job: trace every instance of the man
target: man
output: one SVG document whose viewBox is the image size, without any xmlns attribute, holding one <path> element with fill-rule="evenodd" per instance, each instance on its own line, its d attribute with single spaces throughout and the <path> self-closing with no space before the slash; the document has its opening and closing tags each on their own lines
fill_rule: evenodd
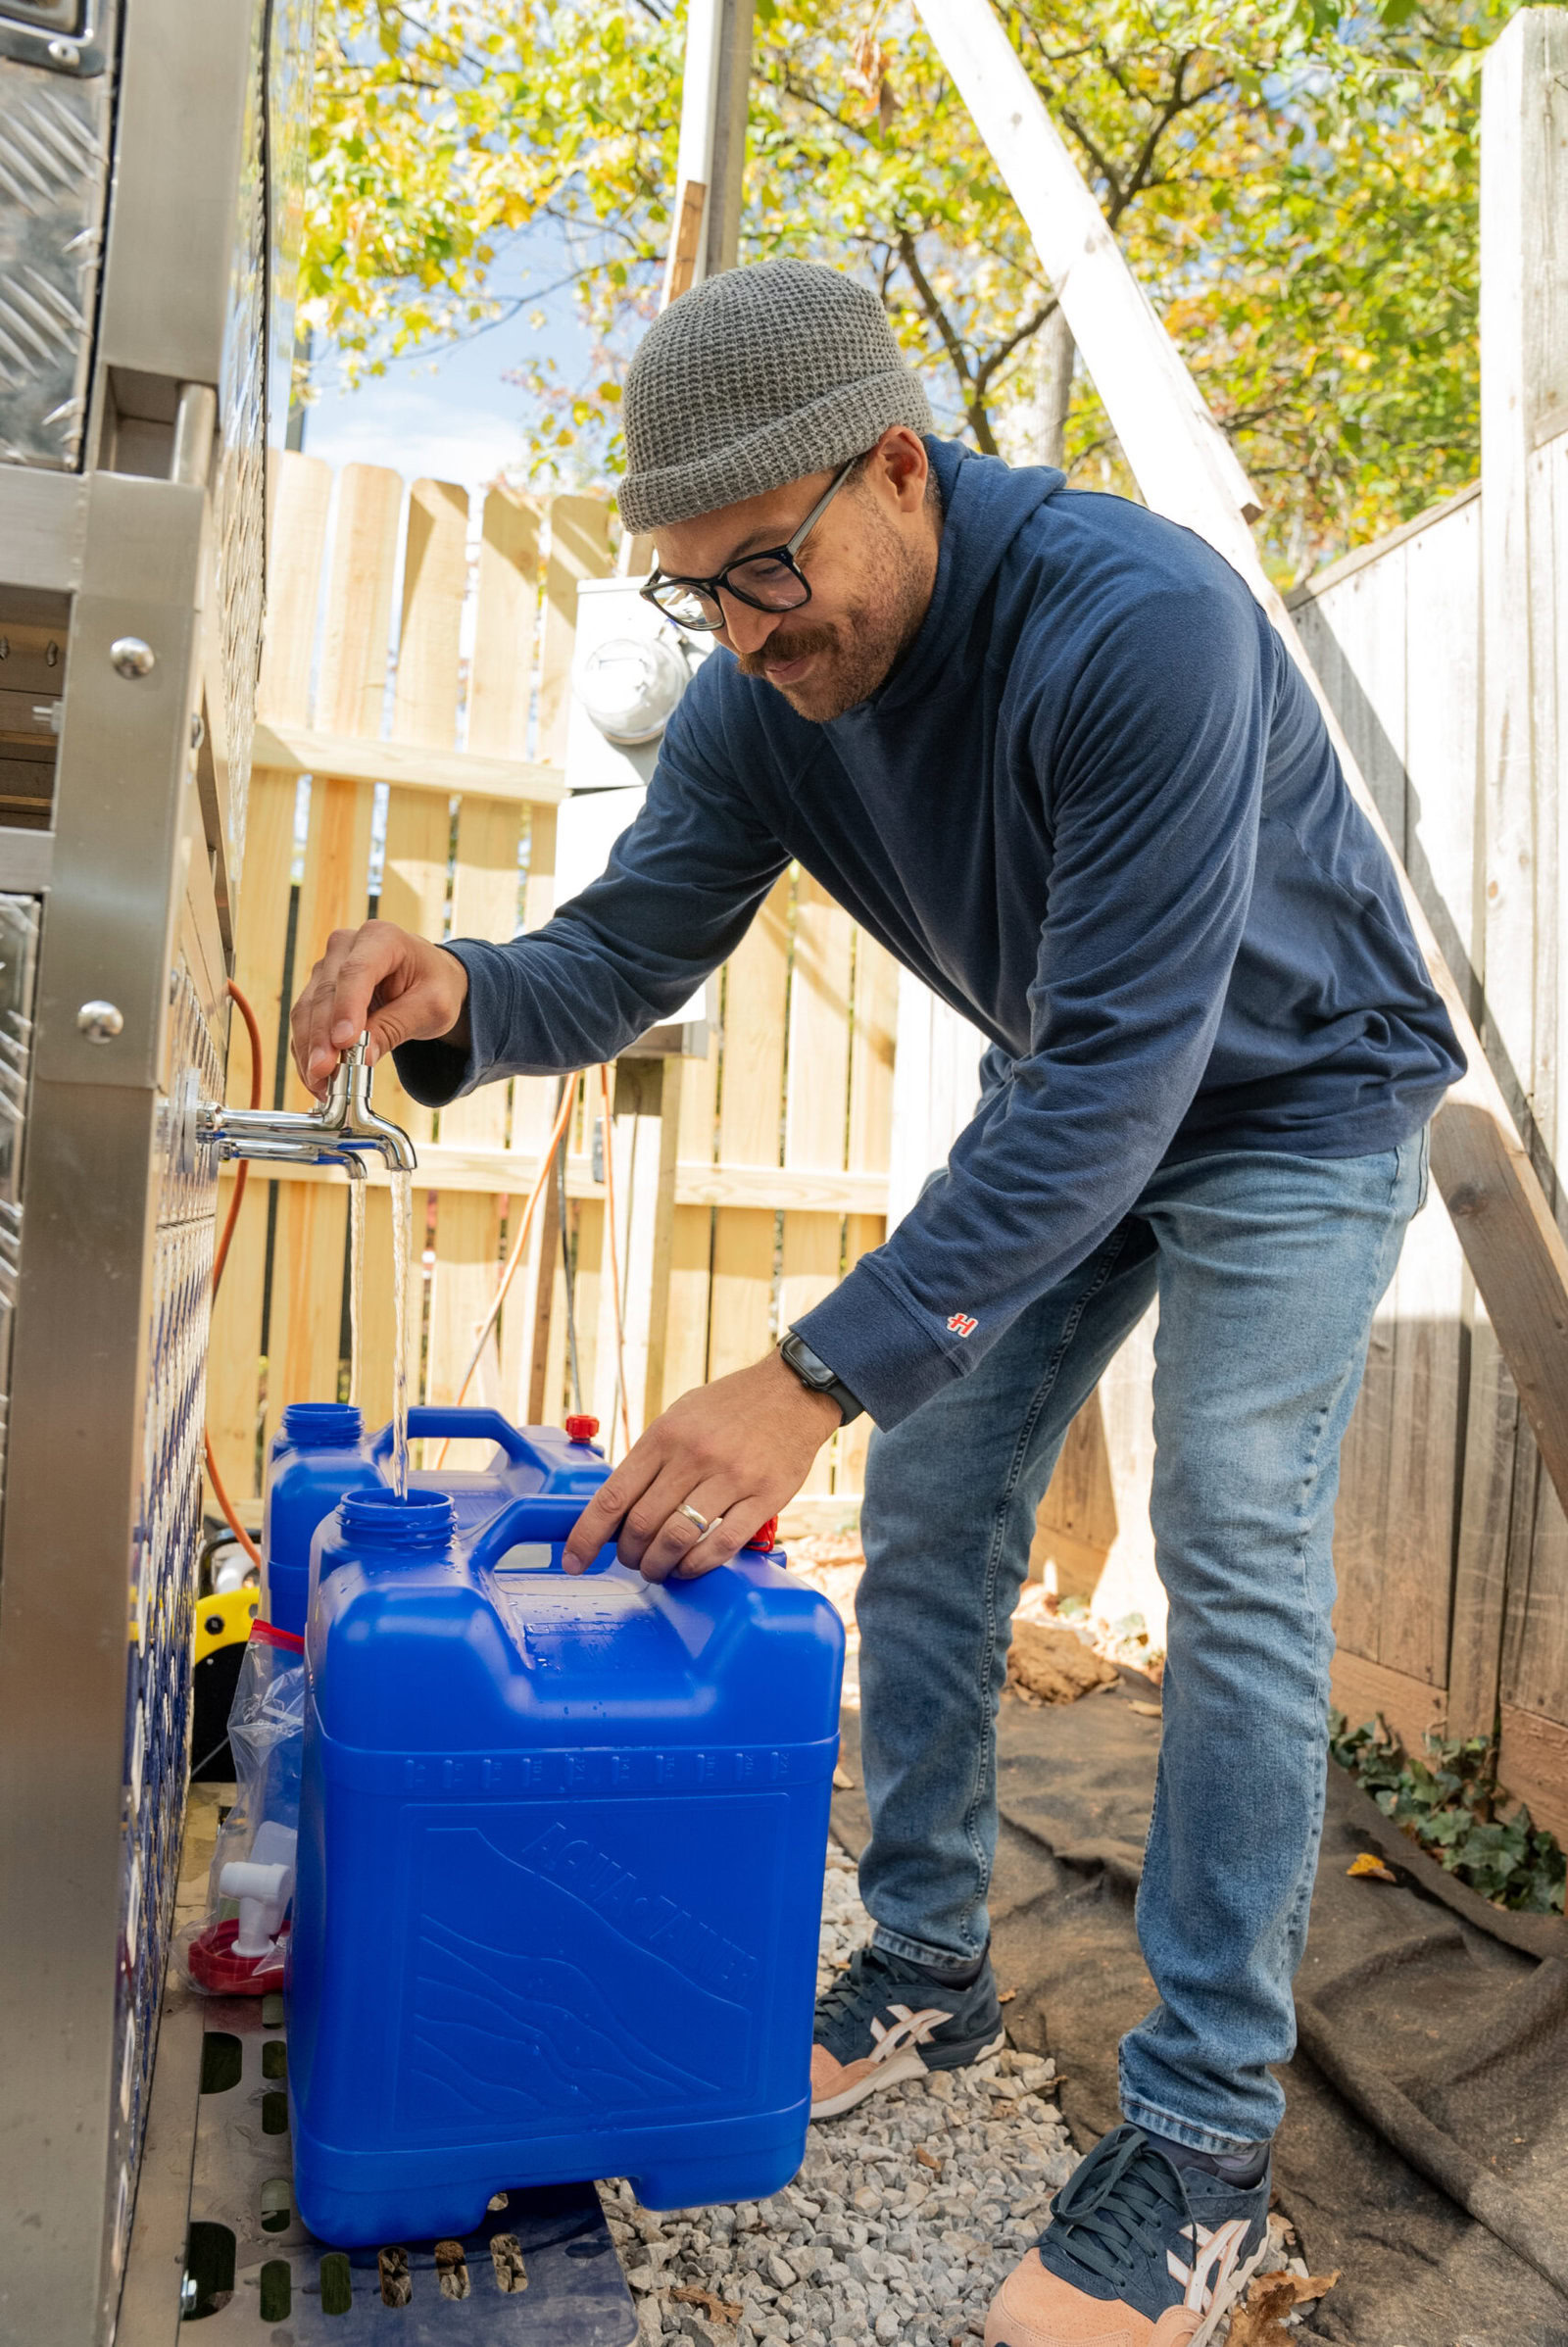
<svg viewBox="0 0 1568 2347">
<path fill-rule="evenodd" d="M 873 1831 L 859 1876 L 875 1937 L 819 2008 L 812 2095 L 824 2117 L 911 2073 L 974 2061 L 1002 2041 L 985 1909 L 996 1835 L 994 1720 L 1036 1511 L 1067 1427 L 1114 1350 L 1157 1294 L 1153 1531 L 1171 1610 L 1159 1778 L 1138 1915 L 1159 2004 L 1121 2046 L 1122 2125 L 1086 2159 L 993 2308 L 987 2340 L 1022 2347 L 1100 2339 L 1195 2347 L 1236 2298 L 1264 2243 L 1270 2151 L 1323 1810 L 1337 1463 L 1376 1307 L 1425 1187 L 1427 1120 L 1463 1062 L 1405 923 L 1391 867 L 1350 800 L 1314 703 L 1245 583 L 1202 541 L 1133 504 L 942 445 L 873 295 L 828 270 L 782 261 L 720 275 L 670 307 L 645 336 L 627 381 L 624 525 L 656 536 L 655 601 L 718 643 L 671 721 L 645 807 L 599 881 L 531 938 L 435 948 L 379 922 L 334 937 L 294 1012 L 294 1051 L 315 1090 L 363 1024 L 417 1099 L 438 1106 L 482 1080 L 606 1060 L 677 1006 L 737 944 L 767 890 L 795 856 L 907 966 L 990 1034 L 980 1108 L 911 1213 L 763 1362 L 677 1400 L 615 1468 L 571 1543 L 580 1567 L 609 1537 L 650 1577 L 710 1570 L 794 1493 L 830 1429 L 863 1407 L 874 1421 L 863 1514 L 862 1750 Z"/>
</svg>

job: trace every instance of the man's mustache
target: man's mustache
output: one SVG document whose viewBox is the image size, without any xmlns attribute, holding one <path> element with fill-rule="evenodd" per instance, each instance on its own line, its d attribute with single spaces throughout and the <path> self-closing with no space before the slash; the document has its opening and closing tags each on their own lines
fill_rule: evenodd
<svg viewBox="0 0 1568 2347">
<path fill-rule="evenodd" d="M 818 626 L 790 633 L 775 632 L 759 651 L 738 656 L 738 665 L 744 675 L 765 678 L 768 667 L 833 648 L 836 633 L 829 627 Z"/>
</svg>

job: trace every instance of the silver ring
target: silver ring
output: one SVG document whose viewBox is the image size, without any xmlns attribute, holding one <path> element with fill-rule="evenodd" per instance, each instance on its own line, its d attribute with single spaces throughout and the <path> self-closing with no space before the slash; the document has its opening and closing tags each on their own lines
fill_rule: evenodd
<svg viewBox="0 0 1568 2347">
<path fill-rule="evenodd" d="M 697 1510 L 687 1503 L 681 1503 L 676 1511 L 685 1517 L 697 1527 L 700 1536 L 705 1535 L 710 1527 L 712 1520 L 705 1518 Z"/>
</svg>

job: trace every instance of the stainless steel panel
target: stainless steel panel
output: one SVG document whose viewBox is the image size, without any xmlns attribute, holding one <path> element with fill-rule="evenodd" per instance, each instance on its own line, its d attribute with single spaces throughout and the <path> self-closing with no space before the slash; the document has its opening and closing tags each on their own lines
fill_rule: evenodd
<svg viewBox="0 0 1568 2347">
<path fill-rule="evenodd" d="M 183 382 L 220 384 L 230 317 L 237 220 L 250 170 L 255 97 L 254 62 L 260 0 L 126 0 L 120 78 L 115 191 L 109 225 L 99 349 L 99 363 Z"/>
<path fill-rule="evenodd" d="M 72 469 L 80 454 L 108 179 L 111 86 L 108 75 L 79 78 L 0 56 L 0 462 Z"/>
<path fill-rule="evenodd" d="M 0 581 L 22 591 L 69 594 L 80 583 L 85 535 L 86 489 L 83 481 L 0 463 Z"/>
<path fill-rule="evenodd" d="M 194 1094 L 218 1081 L 218 1041 L 201 1010 L 212 982 L 193 978 L 174 950 L 182 897 L 211 889 L 205 855 L 192 852 L 190 719 L 203 496 L 189 487 L 98 475 L 92 480 L 84 576 L 69 638 L 55 861 L 38 967 L 36 1062 L 24 1181 L 22 1274 L 16 1315 L 10 1454 L 0 1559 L 0 2070 L 7 2107 L 0 2134 L 0 2337 L 38 2347 L 84 2347 L 108 2337 L 130 2213 L 182 1799 L 188 1704 L 189 1626 L 216 1169 L 192 1146 Z M 97 1046 L 79 1032 L 75 1013 L 90 996 L 122 1005 L 121 1034 Z M 150 675 L 120 674 L 109 646 L 131 634 L 156 648 Z"/>
<path fill-rule="evenodd" d="M 174 886 L 176 855 L 184 838 L 185 796 L 195 790 L 190 730 L 204 500 L 195 488 L 100 473 L 92 478 L 86 562 L 93 590 L 76 598 L 68 655 L 68 682 L 60 745 L 54 885 L 39 994 L 37 1045 L 40 1076 L 105 1088 L 155 1083 L 179 893 Z M 77 1010 L 91 999 L 113 1002 L 123 1015 L 122 1032 L 109 1046 L 92 1042 L 77 1029 Z M 114 665 L 111 647 L 127 636 L 142 639 L 155 655 L 150 673 L 124 676 Z"/>
<path fill-rule="evenodd" d="M 37 894 L 47 888 L 52 870 L 54 838 L 50 831 L 18 831 L 0 826 L 0 889 Z"/>
<path fill-rule="evenodd" d="M 37 946 L 41 906 L 34 897 L 4 896 L 0 898 L 0 1488 L 3 1491 L 11 1384 L 12 1345 L 21 1261 L 23 1162 L 28 1099 Z"/>
</svg>

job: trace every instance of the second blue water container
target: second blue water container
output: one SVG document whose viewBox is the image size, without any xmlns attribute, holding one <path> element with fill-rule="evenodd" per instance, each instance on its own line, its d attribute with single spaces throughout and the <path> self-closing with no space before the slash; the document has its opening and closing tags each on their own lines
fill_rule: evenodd
<svg viewBox="0 0 1568 2347">
<path fill-rule="evenodd" d="M 306 1622 L 312 1542 L 318 1527 L 350 1491 L 390 1488 L 392 1428 L 367 1439 L 360 1410 L 348 1404 L 296 1403 L 286 1406 L 270 1448 L 265 1499 L 263 1546 L 266 1615 L 277 1628 L 302 1636 Z M 589 1496 L 607 1472 L 599 1453 L 588 1442 L 553 1426 L 516 1428 L 497 1410 L 479 1406 L 417 1405 L 409 1412 L 410 1441 L 485 1441 L 497 1447 L 483 1468 L 455 1471 L 418 1470 L 410 1478 L 412 1489 L 438 1487 L 455 1501 L 461 1532 L 473 1534 L 512 1500 L 532 1496 L 550 1502 Z M 569 1421 L 568 1426 L 593 1428 L 592 1419 Z"/>
<path fill-rule="evenodd" d="M 664 2208 L 767 2196 L 794 2176 L 804 2154 L 820 1898 L 843 1657 L 843 1630 L 831 1606 L 767 1557 L 749 1555 L 701 1579 L 649 1586 L 604 1551 L 591 1574 L 567 1577 L 560 1553 L 580 1502 L 515 1501 L 476 1537 L 461 1535 L 450 1499 L 427 1490 L 399 1504 L 388 1491 L 353 1492 L 318 1537 L 318 1588 L 307 1637 L 308 1702 L 291 1975 L 289 2073 L 298 2208 L 318 2237 L 352 2246 L 467 2231 L 497 2189 L 625 2174 L 647 2206 Z"/>
</svg>

